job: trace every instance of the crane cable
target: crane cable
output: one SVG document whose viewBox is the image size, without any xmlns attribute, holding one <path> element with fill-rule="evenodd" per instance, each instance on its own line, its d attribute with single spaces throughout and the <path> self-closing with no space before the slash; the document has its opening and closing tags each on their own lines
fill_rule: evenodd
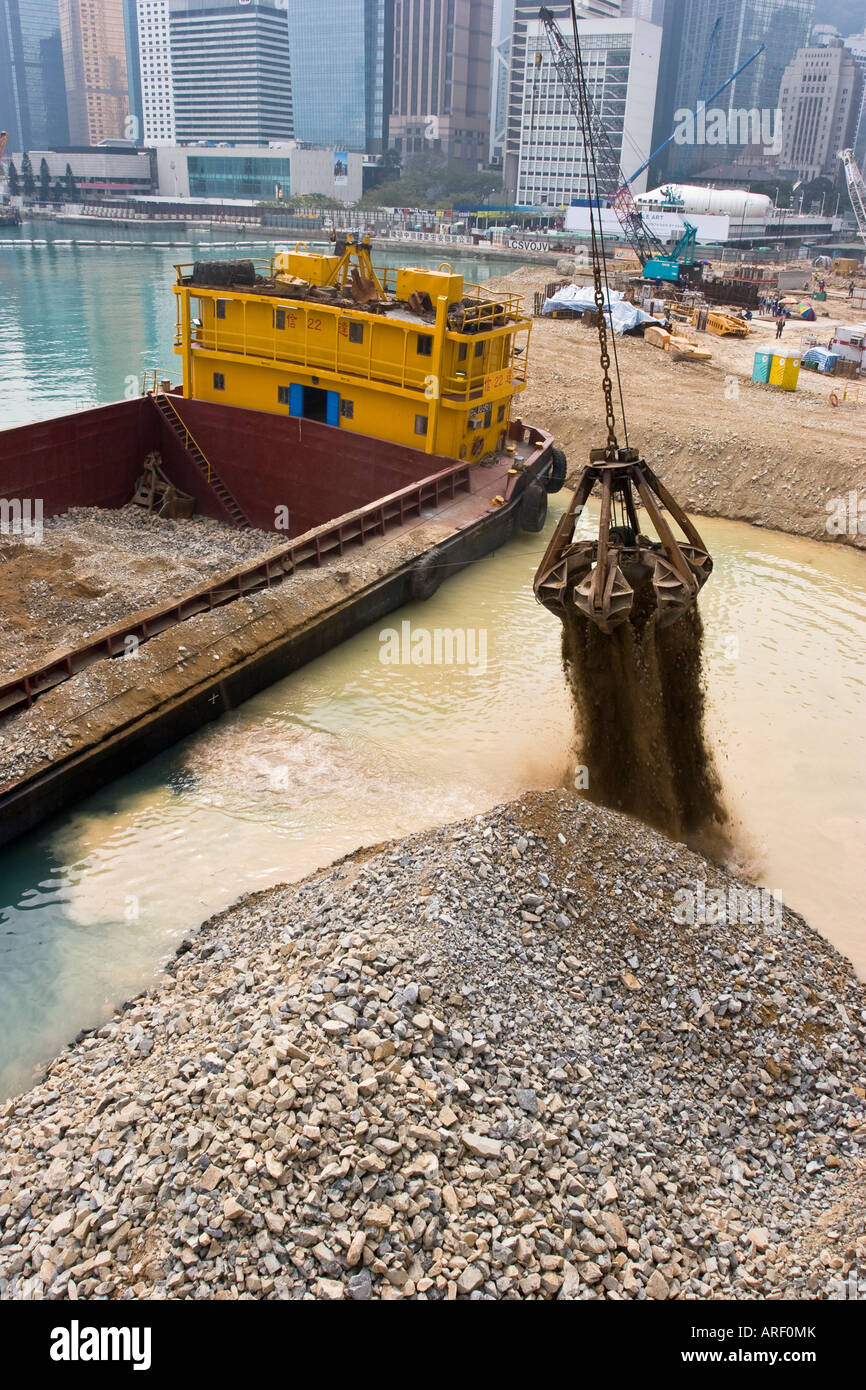
<svg viewBox="0 0 866 1390">
<path fill-rule="evenodd" d="M 575 53 L 576 77 L 579 100 L 581 134 L 583 139 L 589 196 L 590 228 L 594 290 L 601 363 L 603 373 L 602 386 L 605 402 L 607 434 L 606 457 L 611 461 L 617 461 L 619 448 L 616 433 L 616 420 L 613 399 L 613 383 L 610 375 L 611 355 L 608 346 L 607 322 L 605 315 L 605 300 L 611 306 L 607 269 L 596 153 L 591 134 L 591 110 L 578 33 L 575 0 L 571 0 L 571 14 Z M 628 449 L 628 432 L 611 308 L 611 329 L 614 371 L 616 378 L 625 445 Z M 598 230 L 596 230 L 595 212 L 596 208 L 598 212 Z"/>
</svg>

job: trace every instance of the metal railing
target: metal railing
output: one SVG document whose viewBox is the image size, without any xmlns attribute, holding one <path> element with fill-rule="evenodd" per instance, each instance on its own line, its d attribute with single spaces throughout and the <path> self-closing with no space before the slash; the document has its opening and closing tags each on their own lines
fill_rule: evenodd
<svg viewBox="0 0 866 1390">
<path fill-rule="evenodd" d="M 170 395 L 162 390 L 156 390 L 153 394 L 158 405 L 162 400 L 168 405 L 184 434 L 184 445 L 189 453 L 191 443 L 206 464 L 208 484 L 212 482 L 212 466 L 208 457 L 195 439 L 176 407 Z"/>
<path fill-rule="evenodd" d="M 141 395 L 155 395 L 164 390 L 163 382 L 170 382 L 177 368 L 168 370 L 157 367 L 146 369 L 143 376 Z"/>
<path fill-rule="evenodd" d="M 318 567 L 353 546 L 360 545 L 414 519 L 421 519 L 429 507 L 437 507 L 472 489 L 469 464 L 461 461 L 413 482 L 396 491 L 364 505 L 336 521 L 313 530 L 264 557 L 216 578 L 184 595 L 93 634 L 89 641 L 55 654 L 47 661 L 0 680 L 0 719 L 23 706 L 30 707 L 42 694 L 103 658 L 122 658 L 129 650 L 129 638 L 134 637 L 137 646 L 178 623 L 283 580 L 305 567 Z"/>
<path fill-rule="evenodd" d="M 494 292 L 479 284 L 464 282 L 463 297 L 477 302 L 473 305 L 465 305 L 464 312 L 469 316 L 465 321 L 484 322 L 495 316 L 492 306 L 499 306 L 498 313 L 516 322 L 523 318 L 523 297 L 515 294 Z M 181 263 L 175 265 L 178 285 L 193 293 L 200 290 L 209 295 L 220 298 L 220 286 L 190 284 L 195 263 Z M 396 295 L 399 276 L 404 267 L 381 267 L 373 265 L 373 269 L 386 293 Z M 276 274 L 276 256 L 269 259 L 243 257 L 244 261 L 251 261 L 258 277 L 273 282 Z M 240 293 L 256 296 L 256 286 L 225 288 L 225 293 L 234 296 Z M 308 250 L 307 243 L 297 242 L 293 250 Z M 440 270 L 447 266 L 448 262 L 441 262 Z"/>
<path fill-rule="evenodd" d="M 358 320 L 340 320 L 315 306 L 295 305 L 285 311 L 305 314 L 301 331 L 272 328 L 268 333 L 228 330 L 220 320 L 190 328 L 190 338 L 192 349 L 306 367 L 421 392 L 427 389 L 436 364 L 433 358 L 411 359 L 412 332 L 404 332 L 400 355 L 384 356 L 373 351 L 378 318 L 364 315 L 365 345 L 354 344 L 339 329 L 339 324 Z M 484 352 L 476 358 L 473 351 L 479 340 L 477 336 L 448 334 L 448 342 L 464 341 L 472 352 L 465 362 L 440 378 L 440 389 L 452 398 L 467 400 L 484 389 L 486 378 L 508 371 L 515 386 L 526 381 L 528 357 L 525 344 L 504 354 L 491 353 L 491 346 L 508 338 L 529 334 L 529 322 L 497 330 L 483 340 Z M 183 328 L 178 324 L 175 346 L 183 347 Z"/>
<path fill-rule="evenodd" d="M 437 375 L 439 391 L 451 402 L 470 401 L 490 388 L 490 377 L 497 377 L 495 388 L 521 387 L 527 378 L 527 343 L 504 356 L 493 349 L 496 343 L 528 334 L 532 321 L 522 317 L 521 297 L 491 293 L 476 285 L 465 286 L 470 303 L 451 307 L 459 325 L 447 329 L 447 341 L 465 344 L 469 352 L 464 363 L 445 375 L 434 371 L 436 363 L 411 352 L 413 332 L 432 336 L 434 326 L 421 320 L 404 328 L 401 352 L 384 355 L 373 351 L 376 332 L 389 318 L 351 310 L 338 317 L 331 305 L 309 300 L 294 300 L 287 285 L 285 300 L 274 294 L 258 295 L 254 286 L 234 289 L 188 283 L 191 265 L 177 265 L 178 295 L 175 348 L 184 348 L 183 294 L 214 302 L 228 299 L 241 306 L 242 322 L 240 330 L 217 317 L 216 307 L 206 326 L 197 317 L 188 321 L 191 348 L 300 366 L 426 393 Z M 269 305 L 273 311 L 273 326 L 267 331 L 248 331 L 247 305 Z M 387 293 L 395 293 L 399 268 L 387 267 L 377 271 Z M 360 322 L 364 329 L 364 346 L 354 343 L 348 336 L 348 324 Z M 258 273 L 272 279 L 273 262 L 253 261 Z M 283 327 L 277 327 L 277 312 L 284 314 Z M 481 355 L 474 355 L 480 340 L 484 344 Z"/>
</svg>

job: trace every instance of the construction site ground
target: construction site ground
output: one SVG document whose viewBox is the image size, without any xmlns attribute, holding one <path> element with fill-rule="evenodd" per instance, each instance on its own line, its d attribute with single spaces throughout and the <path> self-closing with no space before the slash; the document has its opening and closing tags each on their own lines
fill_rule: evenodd
<svg viewBox="0 0 866 1390">
<path fill-rule="evenodd" d="M 752 523 L 827 541 L 827 502 L 855 491 L 866 497 L 866 383 L 801 370 L 796 391 L 751 382 L 754 352 L 765 348 L 799 353 L 802 336 L 812 333 L 825 346 L 836 324 L 863 321 L 864 313 L 853 308 L 842 291 L 830 290 L 827 302 L 815 304 L 816 322 L 789 319 L 777 344 L 775 319 L 752 319 L 748 338 L 721 337 L 689 328 L 690 335 L 713 354 L 711 361 L 679 361 L 635 335 L 616 338 L 631 445 L 638 448 L 687 511 Z M 521 417 L 551 432 L 567 454 L 572 478 L 584 467 L 589 448 L 605 444 L 597 335 L 579 320 L 540 318 L 533 320 L 527 388 L 517 404 Z M 551 282 L 549 267 L 528 267 L 485 283 L 488 290 L 521 294 L 530 313 L 534 294 Z M 838 540 L 866 548 L 866 535 L 846 534 Z M 837 407 L 830 403 L 831 392 L 841 400 Z"/>
</svg>

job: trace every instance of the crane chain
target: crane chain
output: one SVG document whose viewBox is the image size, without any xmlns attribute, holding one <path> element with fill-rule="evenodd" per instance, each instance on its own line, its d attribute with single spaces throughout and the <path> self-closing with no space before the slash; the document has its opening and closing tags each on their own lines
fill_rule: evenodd
<svg viewBox="0 0 866 1390">
<path fill-rule="evenodd" d="M 605 315 L 605 294 L 602 286 L 601 269 L 601 261 L 594 228 L 592 228 L 592 262 L 597 324 L 600 352 L 600 364 L 602 368 L 602 387 L 605 404 L 607 435 L 606 457 L 613 462 L 618 458 L 618 442 L 616 434 L 616 420 L 612 393 L 613 385 L 610 373 L 611 358 L 608 347 L 607 326 Z"/>
</svg>

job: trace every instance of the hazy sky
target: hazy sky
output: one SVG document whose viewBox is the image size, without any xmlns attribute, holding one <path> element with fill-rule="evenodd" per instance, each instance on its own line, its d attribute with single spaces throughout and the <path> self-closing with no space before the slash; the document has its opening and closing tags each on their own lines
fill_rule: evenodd
<svg viewBox="0 0 866 1390">
<path fill-rule="evenodd" d="M 816 0 L 814 18 L 816 23 L 829 23 L 835 25 L 844 36 L 866 31 L 866 0 Z"/>
</svg>

